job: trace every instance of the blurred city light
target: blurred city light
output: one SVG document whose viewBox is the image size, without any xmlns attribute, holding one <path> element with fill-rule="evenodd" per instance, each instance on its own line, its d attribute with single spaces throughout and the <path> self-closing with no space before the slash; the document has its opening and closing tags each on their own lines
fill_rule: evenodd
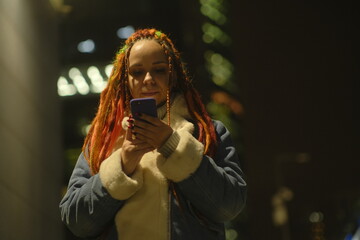
<svg viewBox="0 0 360 240">
<path fill-rule="evenodd" d="M 87 125 L 83 125 L 81 128 L 81 131 L 84 137 L 85 136 L 88 134 L 88 133 L 91 127 L 91 124 L 85 124 Z"/>
<path fill-rule="evenodd" d="M 272 216 L 274 225 L 277 226 L 283 226 L 287 223 L 289 219 L 287 205 L 286 207 L 286 202 L 288 202 L 292 200 L 294 196 L 293 192 L 290 188 L 282 186 L 284 187 L 280 187 L 277 191 L 273 196 L 271 200 L 272 208 L 273 206 L 273 211 Z"/>
<path fill-rule="evenodd" d="M 220 54 L 214 52 L 210 50 L 209 50 L 204 53 L 206 63 L 206 67 L 208 71 L 212 74 L 212 80 L 216 85 L 226 87 L 226 86 L 229 82 L 233 73 L 234 68 L 230 61 L 228 60 Z"/>
<path fill-rule="evenodd" d="M 79 52 L 86 53 L 91 53 L 95 51 L 95 43 L 92 39 L 88 39 L 88 40 L 83 41 L 79 43 L 77 48 Z"/>
<path fill-rule="evenodd" d="M 60 76 L 57 83 L 58 93 L 59 96 L 71 96 L 76 94 L 76 89 L 73 84 L 69 84 L 69 83 L 65 77 L 61 76 Z"/>
<path fill-rule="evenodd" d="M 223 31 L 217 26 L 212 24 L 208 22 L 207 22 L 202 25 L 203 37 L 203 41 L 208 44 L 213 42 L 216 40 L 222 44 L 226 46 L 230 45 L 231 41 L 230 37 Z"/>
<path fill-rule="evenodd" d="M 87 83 L 85 79 L 82 75 L 78 68 L 77 68 L 74 67 L 69 70 L 69 75 L 71 79 L 72 79 L 75 86 L 77 90 L 81 95 L 85 95 L 89 93 L 90 89 L 88 84 Z"/>
<path fill-rule="evenodd" d="M 95 93 L 99 93 L 105 88 L 106 84 L 106 83 L 101 75 L 99 70 L 98 68 L 94 66 L 90 66 L 87 71 L 87 74 L 91 81 L 91 92 Z"/>
<path fill-rule="evenodd" d="M 209 5 L 217 9 L 219 9 L 223 10 L 223 6 L 224 0 L 200 0 L 200 4 L 205 5 Z"/>
<path fill-rule="evenodd" d="M 211 94 L 211 98 L 213 102 L 217 104 L 221 104 L 227 106 L 232 112 L 234 114 L 239 117 L 243 115 L 244 113 L 244 108 L 242 104 L 237 100 L 227 93 L 223 91 L 215 91 Z"/>
<path fill-rule="evenodd" d="M 107 84 L 107 80 L 111 73 L 113 65 L 110 64 L 105 66 L 98 66 L 92 65 L 88 66 L 72 67 L 68 70 L 64 70 L 61 76 L 59 77 L 57 85 L 58 87 L 58 95 L 64 97 L 78 94 L 83 95 L 91 94 L 89 93 L 97 94 L 101 93 Z"/>
<path fill-rule="evenodd" d="M 106 66 L 105 69 L 105 73 L 107 76 L 107 78 L 109 78 L 111 74 L 113 67 L 113 66 L 114 65 L 110 64 Z"/>
<path fill-rule="evenodd" d="M 322 212 L 312 212 L 309 217 L 309 221 L 313 223 L 317 223 L 322 222 L 324 217 Z"/>
<path fill-rule="evenodd" d="M 126 26 L 118 29 L 117 32 L 117 36 L 121 39 L 126 39 L 131 36 L 130 35 L 134 33 L 135 31 L 134 27 L 129 25 L 130 26 Z"/>
<path fill-rule="evenodd" d="M 64 3 L 64 0 L 49 0 L 50 3 L 54 9 L 55 10 L 60 13 L 67 14 L 71 12 L 73 8 L 71 8 L 73 7 Z"/>
<path fill-rule="evenodd" d="M 210 0 L 212 1 L 206 0 L 200 0 L 201 7 L 200 8 L 201 13 L 205 16 L 217 23 L 217 24 L 221 25 L 225 24 L 227 20 L 226 16 L 222 13 L 224 10 L 222 6 L 222 2 L 224 1 L 214 0 Z"/>
</svg>

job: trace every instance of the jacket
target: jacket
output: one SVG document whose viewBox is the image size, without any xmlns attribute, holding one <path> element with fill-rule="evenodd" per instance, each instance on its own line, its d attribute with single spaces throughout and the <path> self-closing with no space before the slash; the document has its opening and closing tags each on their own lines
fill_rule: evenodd
<svg viewBox="0 0 360 240">
<path fill-rule="evenodd" d="M 99 173 L 92 175 L 88 164 L 82 152 L 79 158 L 71 176 L 67 192 L 60 204 L 62 220 L 75 235 L 84 238 L 97 238 L 113 240 L 120 239 L 167 239 L 171 240 L 190 239 L 212 239 L 216 240 L 225 239 L 224 222 L 231 220 L 239 214 L 244 206 L 246 198 L 246 186 L 236 150 L 233 145 L 229 131 L 225 127 L 220 121 L 213 120 L 218 140 L 217 154 L 212 158 L 203 154 L 203 146 L 194 136 L 196 129 L 191 121 L 183 98 L 177 98 L 172 105 L 171 111 L 172 121 L 171 125 L 179 140 L 174 152 L 165 157 L 157 151 L 145 154 L 139 166 L 131 177 L 125 175 L 122 171 L 120 161 L 121 148 L 115 149 L 112 155 L 101 164 Z"/>
</svg>

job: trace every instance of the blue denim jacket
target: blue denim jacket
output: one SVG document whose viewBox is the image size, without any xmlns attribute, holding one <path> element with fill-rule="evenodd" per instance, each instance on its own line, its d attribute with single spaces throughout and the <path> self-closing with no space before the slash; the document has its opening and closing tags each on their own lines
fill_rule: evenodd
<svg viewBox="0 0 360 240">
<path fill-rule="evenodd" d="M 170 184 L 169 198 L 171 203 L 169 228 L 171 240 L 212 239 L 216 240 L 225 239 L 224 222 L 229 221 L 236 217 L 244 207 L 246 198 L 246 186 L 240 166 L 238 155 L 230 137 L 230 133 L 220 121 L 214 121 L 218 142 L 217 152 L 214 158 L 204 155 L 199 167 L 191 176 L 180 182 Z M 97 238 L 113 240 L 117 239 L 117 234 L 114 224 L 114 216 L 121 208 L 125 202 L 112 198 L 102 184 L 98 174 L 91 176 L 89 165 L 81 153 L 69 182 L 68 190 L 60 204 L 61 216 L 63 221 L 74 235 L 85 238 Z"/>
</svg>

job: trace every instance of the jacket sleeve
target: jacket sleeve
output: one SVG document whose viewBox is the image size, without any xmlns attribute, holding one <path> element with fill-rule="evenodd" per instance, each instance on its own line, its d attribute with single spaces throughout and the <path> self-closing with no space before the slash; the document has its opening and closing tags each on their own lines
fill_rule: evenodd
<svg viewBox="0 0 360 240">
<path fill-rule="evenodd" d="M 89 166 L 82 152 L 70 178 L 67 192 L 60 203 L 60 208 L 62 220 L 75 235 L 81 237 L 95 237 L 100 235 L 113 220 L 115 215 L 123 204 L 125 199 L 131 196 L 138 189 L 140 185 L 138 181 L 124 176 L 126 174 L 122 173 L 119 155 L 121 154 L 119 149 L 101 163 L 99 174 L 91 175 Z M 117 184 L 121 181 L 123 184 Z M 134 174 L 141 176 L 141 171 L 140 174 Z"/>
<path fill-rule="evenodd" d="M 202 144 L 195 139 L 180 133 L 181 138 L 178 147 L 166 161 L 170 161 L 166 164 L 173 166 L 166 168 L 162 168 L 164 175 L 175 182 L 186 199 L 203 215 L 216 222 L 223 222 L 228 221 L 236 217 L 244 207 L 246 199 L 246 183 L 243 176 L 243 173 L 240 167 L 239 158 L 231 139 L 230 133 L 220 121 L 214 121 L 215 126 L 218 138 L 218 143 L 217 152 L 214 158 L 202 154 Z M 184 167 L 186 166 L 185 174 L 179 175 L 179 173 L 184 173 L 184 171 L 179 169 Z M 182 145 L 186 145 L 183 149 L 179 149 Z"/>
</svg>

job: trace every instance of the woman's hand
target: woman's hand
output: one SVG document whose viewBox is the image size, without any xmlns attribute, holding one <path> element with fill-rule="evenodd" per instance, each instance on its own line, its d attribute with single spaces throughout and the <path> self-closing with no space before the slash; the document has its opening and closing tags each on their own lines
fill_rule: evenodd
<svg viewBox="0 0 360 240">
<path fill-rule="evenodd" d="M 141 114 L 140 116 L 139 114 L 139 119 L 134 121 L 134 127 L 132 132 L 133 132 L 138 140 L 142 141 L 147 143 L 155 149 L 161 147 L 172 134 L 173 133 L 173 129 L 169 126 L 159 119 L 145 114 Z"/>
<path fill-rule="evenodd" d="M 126 130 L 125 139 L 122 146 L 121 158 L 123 171 L 129 176 L 130 175 L 134 172 L 143 155 L 146 153 L 151 151 L 155 149 L 155 148 L 145 141 L 141 140 L 137 138 L 134 139 L 132 134 L 133 124 L 131 123 L 132 119 L 131 120 L 128 129 Z"/>
</svg>

